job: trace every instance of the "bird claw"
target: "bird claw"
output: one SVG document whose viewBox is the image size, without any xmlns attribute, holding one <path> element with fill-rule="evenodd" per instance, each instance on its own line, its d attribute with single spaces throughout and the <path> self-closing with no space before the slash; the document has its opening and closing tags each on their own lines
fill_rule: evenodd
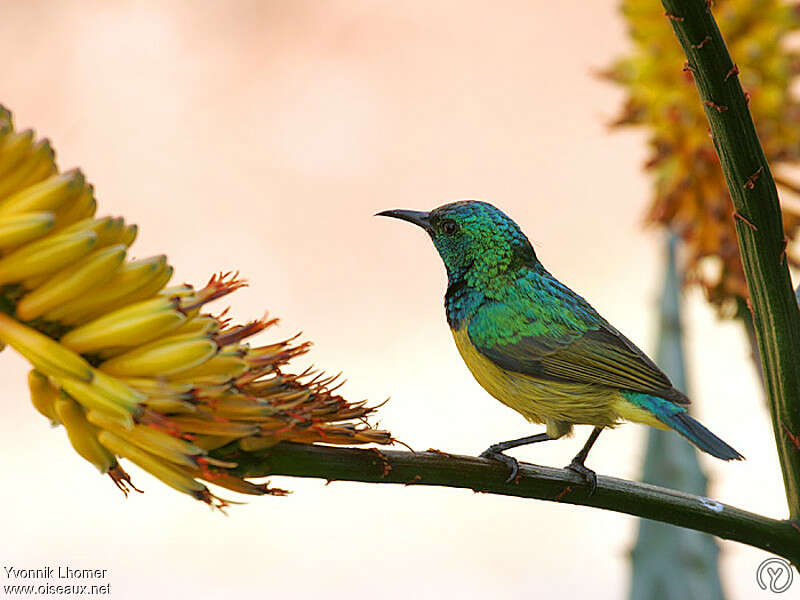
<svg viewBox="0 0 800 600">
<path fill-rule="evenodd" d="M 584 480 L 589 489 L 588 490 L 588 496 L 591 497 L 595 492 L 597 488 L 597 476 L 595 472 L 576 460 L 573 460 L 570 464 L 565 467 L 581 476 Z"/>
<path fill-rule="evenodd" d="M 502 453 L 502 451 L 499 444 L 494 444 L 490 446 L 479 455 L 479 457 L 493 459 L 497 460 L 495 456 Z"/>
<path fill-rule="evenodd" d="M 519 472 L 519 463 L 517 459 L 511 456 L 506 455 L 497 449 L 496 445 L 492 445 L 479 455 L 480 457 L 501 462 L 510 468 L 510 474 L 505 481 L 507 483 L 514 481 Z"/>
</svg>

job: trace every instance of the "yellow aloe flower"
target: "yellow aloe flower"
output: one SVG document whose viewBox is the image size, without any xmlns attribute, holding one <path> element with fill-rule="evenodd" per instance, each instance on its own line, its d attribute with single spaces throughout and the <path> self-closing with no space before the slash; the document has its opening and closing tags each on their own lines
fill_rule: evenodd
<svg viewBox="0 0 800 600">
<path fill-rule="evenodd" d="M 688 279 L 701 283 L 711 302 L 720 308 L 742 306 L 748 295 L 734 228 L 733 209 L 689 67 L 660 3 L 647 0 L 623 0 L 622 9 L 634 46 L 633 53 L 616 64 L 603 75 L 624 86 L 628 95 L 622 113 L 613 125 L 645 125 L 650 133 L 651 157 L 645 167 L 654 173 L 655 193 L 646 218 L 650 221 L 668 225 L 685 240 L 688 253 Z M 791 95 L 790 88 L 799 65 L 798 55 L 786 49 L 787 38 L 800 28 L 800 17 L 795 6 L 780 0 L 718 0 L 712 4 L 714 13 L 736 65 L 765 153 L 773 168 L 797 161 L 800 150 L 800 106 Z M 800 215 L 784 207 L 784 223 L 787 240 L 794 239 L 800 225 Z M 796 187 L 779 175 L 775 178 L 786 190 Z M 697 40 L 700 49 L 707 40 Z M 685 72 L 678 76 L 682 64 Z M 796 264 L 790 254 L 787 259 Z"/>
<path fill-rule="evenodd" d="M 242 493 L 283 495 L 284 491 L 244 480 L 230 471 L 238 465 L 212 457 L 213 450 L 234 443 L 244 452 L 271 447 L 280 441 L 335 444 L 392 443 L 390 433 L 370 427 L 364 419 L 375 410 L 363 402 L 351 403 L 336 394 L 336 379 L 309 370 L 298 375 L 283 371 L 289 360 L 308 351 L 309 344 L 292 339 L 255 347 L 245 341 L 277 322 L 263 318 L 237 326 L 224 316 L 204 312 L 205 305 L 246 285 L 235 273 L 215 275 L 200 290 L 188 285 L 168 286 L 173 270 L 164 256 L 128 261 L 128 248 L 136 238 L 137 228 L 120 218 L 97 218 L 93 190 L 79 170 L 59 173 L 48 141 L 38 141 L 33 131 L 15 131 L 10 112 L 0 105 L 0 343 L 13 347 L 30 362 L 29 385 L 33 406 L 52 423 L 63 425 L 76 452 L 108 476 L 126 493 L 134 486 L 118 459 L 130 460 L 168 485 L 220 509 L 227 503 L 211 493 L 203 481 Z"/>
</svg>

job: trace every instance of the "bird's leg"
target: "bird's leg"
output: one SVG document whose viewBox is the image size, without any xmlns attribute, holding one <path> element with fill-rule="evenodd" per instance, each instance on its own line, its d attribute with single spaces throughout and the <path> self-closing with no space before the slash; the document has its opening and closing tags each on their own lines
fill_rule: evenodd
<svg viewBox="0 0 800 600">
<path fill-rule="evenodd" d="M 542 433 L 534 435 L 507 441 L 497 443 L 492 445 L 480 454 L 480 457 L 499 461 L 507 465 L 510 470 L 510 474 L 506 481 L 508 483 L 515 479 L 519 470 L 519 464 L 516 458 L 503 454 L 504 451 L 510 449 L 529 444 L 539 442 L 551 440 L 547 433 Z"/>
<path fill-rule="evenodd" d="M 579 452 L 565 468 L 572 470 L 583 477 L 589 487 L 589 496 L 593 495 L 597 486 L 597 477 L 595 472 L 584 465 L 589 452 L 603 429 L 603 427 L 595 427 L 589 437 L 583 448 Z"/>
</svg>

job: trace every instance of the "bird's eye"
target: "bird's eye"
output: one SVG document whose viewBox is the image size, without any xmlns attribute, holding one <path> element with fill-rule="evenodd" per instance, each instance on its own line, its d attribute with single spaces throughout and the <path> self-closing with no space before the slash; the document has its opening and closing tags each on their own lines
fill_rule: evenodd
<svg viewBox="0 0 800 600">
<path fill-rule="evenodd" d="M 450 220 L 447 220 L 442 223 L 442 230 L 446 235 L 451 235 L 455 234 L 458 230 L 458 226 L 455 222 Z"/>
</svg>

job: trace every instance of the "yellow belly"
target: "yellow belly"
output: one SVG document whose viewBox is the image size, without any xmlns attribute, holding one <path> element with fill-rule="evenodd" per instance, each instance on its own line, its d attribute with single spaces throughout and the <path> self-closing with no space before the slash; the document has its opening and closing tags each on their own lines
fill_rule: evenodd
<svg viewBox="0 0 800 600">
<path fill-rule="evenodd" d="M 478 352 L 469 339 L 466 325 L 461 330 L 452 332 L 457 347 L 463 359 L 475 378 L 485 390 L 501 402 L 523 415 L 528 421 L 547 424 L 547 433 L 553 438 L 570 433 L 572 424 L 585 424 L 599 426 L 614 427 L 622 419 L 640 422 L 663 429 L 667 428 L 648 412 L 635 406 L 626 400 L 618 389 L 594 384 L 556 382 L 538 379 L 502 369 Z"/>
</svg>

